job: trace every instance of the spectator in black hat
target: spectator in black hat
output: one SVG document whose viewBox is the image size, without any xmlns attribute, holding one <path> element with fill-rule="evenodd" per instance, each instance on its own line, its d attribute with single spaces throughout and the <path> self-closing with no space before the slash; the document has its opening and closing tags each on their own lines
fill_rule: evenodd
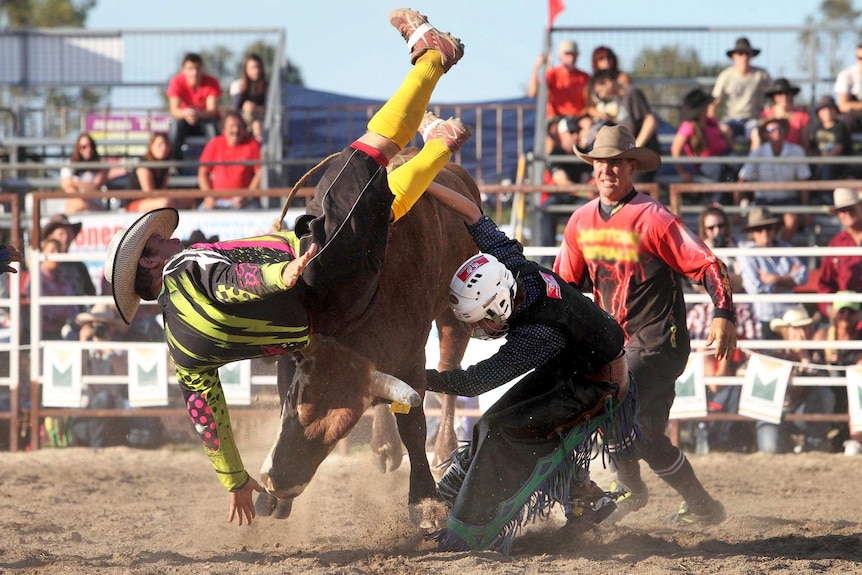
<svg viewBox="0 0 862 575">
<path fill-rule="evenodd" d="M 808 110 L 794 105 L 793 99 L 800 91 L 799 87 L 791 84 L 786 78 L 779 78 L 764 94 L 771 99 L 772 105 L 761 114 L 760 119 L 775 118 L 785 118 L 788 122 L 788 130 L 785 137 L 787 141 L 802 146 L 808 154 L 809 139 L 808 134 L 809 124 L 811 117 Z M 751 150 L 759 147 L 762 141 L 758 130 L 751 132 Z"/>
<path fill-rule="evenodd" d="M 64 214 L 56 214 L 50 218 L 41 231 L 41 237 L 42 241 L 49 238 L 58 240 L 60 253 L 68 253 L 72 243 L 77 236 L 81 232 L 82 226 L 81 222 L 71 223 Z M 71 282 L 74 289 L 74 295 L 96 295 L 96 289 L 86 265 L 83 261 L 64 261 L 57 262 L 59 273 Z"/>
<path fill-rule="evenodd" d="M 680 124 L 671 146 L 671 156 L 676 157 L 719 157 L 727 154 L 731 147 L 731 142 L 727 136 L 720 128 L 717 120 L 707 115 L 708 108 L 713 99 L 707 92 L 697 88 L 687 93 L 683 98 L 680 113 Z M 726 172 L 730 167 L 720 164 L 689 164 L 677 163 L 675 166 L 683 182 L 689 182 L 699 179 L 710 181 L 724 181 L 722 168 Z M 733 172 L 731 181 L 737 177 Z"/>
<path fill-rule="evenodd" d="M 813 155 L 823 157 L 835 157 L 852 155 L 853 151 L 850 131 L 844 123 L 839 120 L 838 115 L 839 111 L 834 99 L 827 95 L 821 97 L 814 108 L 815 117 L 811 122 L 809 148 Z M 852 176 L 850 168 L 847 164 L 827 164 L 814 164 L 814 178 L 820 180 L 831 180 L 847 178 Z"/>
<path fill-rule="evenodd" d="M 759 54 L 760 50 L 752 47 L 748 39 L 740 36 L 736 41 L 735 46 L 726 52 L 727 56 L 733 60 L 733 65 L 720 72 L 712 91 L 713 102 L 708 115 L 718 118 L 716 112 L 721 104 L 724 104 L 725 112 L 721 119 L 723 128 L 731 138 L 742 137 L 748 138 L 752 131 L 756 129 L 758 119 L 764 107 L 765 93 L 771 84 L 771 78 L 767 71 L 758 67 L 751 66 L 751 59 Z"/>
</svg>

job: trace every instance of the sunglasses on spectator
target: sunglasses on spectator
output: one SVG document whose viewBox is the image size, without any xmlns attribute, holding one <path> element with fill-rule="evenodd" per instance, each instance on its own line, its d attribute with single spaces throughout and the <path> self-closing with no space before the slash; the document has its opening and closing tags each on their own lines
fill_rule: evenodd
<svg viewBox="0 0 862 575">
<path fill-rule="evenodd" d="M 783 131 L 782 127 L 778 126 L 770 126 L 766 128 L 765 127 L 765 132 L 768 133 L 774 133 Z"/>
<path fill-rule="evenodd" d="M 710 231 L 718 229 L 724 229 L 728 226 L 724 223 L 720 223 L 720 224 L 711 225 L 709 226 L 705 226 L 705 229 Z"/>
<path fill-rule="evenodd" d="M 857 205 L 852 205 L 854 206 L 848 206 L 833 210 L 837 213 L 851 213 L 855 212 L 856 206 Z"/>
<path fill-rule="evenodd" d="M 766 232 L 775 231 L 775 228 L 772 226 L 765 226 L 763 227 L 758 227 L 750 229 L 750 232 L 753 233 Z"/>
</svg>

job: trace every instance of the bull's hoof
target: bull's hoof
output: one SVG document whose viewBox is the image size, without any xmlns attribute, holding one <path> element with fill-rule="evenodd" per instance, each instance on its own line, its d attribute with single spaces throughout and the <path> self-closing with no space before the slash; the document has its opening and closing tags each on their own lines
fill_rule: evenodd
<svg viewBox="0 0 862 575">
<path fill-rule="evenodd" d="M 393 472 L 399 468 L 403 459 L 403 453 L 399 445 L 395 450 L 389 445 L 374 450 L 373 455 L 378 470 L 382 473 L 389 473 Z"/>
<path fill-rule="evenodd" d="M 255 511 L 256 515 L 266 517 L 271 516 L 276 519 L 284 519 L 289 517 L 291 513 L 293 499 L 288 499 L 280 500 L 273 496 L 267 492 L 261 492 L 258 496 L 255 502 Z"/>
<path fill-rule="evenodd" d="M 285 519 L 289 517 L 292 511 L 292 507 L 293 499 L 277 500 L 277 504 L 272 516 L 276 519 Z"/>
<path fill-rule="evenodd" d="M 409 517 L 411 522 L 422 529 L 429 530 L 436 530 L 446 527 L 449 510 L 446 504 L 439 499 L 427 498 L 415 504 L 409 504 Z"/>
<path fill-rule="evenodd" d="M 275 509 L 278 502 L 278 499 L 264 491 L 264 492 L 259 493 L 255 502 L 255 514 L 258 516 L 266 517 L 270 516 Z"/>
</svg>

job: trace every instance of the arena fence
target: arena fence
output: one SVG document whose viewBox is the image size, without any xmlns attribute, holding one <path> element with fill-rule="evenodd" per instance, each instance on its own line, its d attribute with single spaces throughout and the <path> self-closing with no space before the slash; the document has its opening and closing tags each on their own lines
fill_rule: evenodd
<svg viewBox="0 0 862 575">
<path fill-rule="evenodd" d="M 79 296 L 68 298 L 52 298 L 41 294 L 38 277 L 33 277 L 29 296 L 30 346 L 14 340 L 21 335 L 13 328 L 10 332 L 10 344 L 0 344 L 0 350 L 9 350 L 10 364 L 15 363 L 18 349 L 27 355 L 29 370 L 18 379 L 16 369 L 11 367 L 8 378 L 0 380 L 14 394 L 20 391 L 20 381 L 27 379 L 32 402 L 26 410 L 13 401 L 7 414 L 0 414 L 3 419 L 9 419 L 13 430 L 25 426 L 29 431 L 31 449 L 39 448 L 39 427 L 45 417 L 122 417 L 155 416 L 185 417 L 185 410 L 181 405 L 130 409 L 101 410 L 46 407 L 40 401 L 45 380 L 41 356 L 46 348 L 57 348 L 73 354 L 96 348 L 129 350 L 138 348 L 166 355 L 164 343 L 142 342 L 112 342 L 104 344 L 73 342 L 45 342 L 39 331 L 40 318 L 46 306 L 70 303 L 80 304 L 111 303 L 109 296 Z M 40 262 L 47 259 L 63 261 L 83 261 L 98 268 L 103 261 L 105 249 L 115 230 L 136 218 L 136 214 L 117 211 L 79 215 L 88 222 L 80 237 L 80 250 L 65 254 L 40 254 L 37 248 L 41 240 L 39 230 L 44 218 L 43 206 L 66 195 L 55 192 L 28 193 L 29 212 L 25 221 L 18 223 L 17 195 L 0 196 L 0 202 L 8 201 L 10 233 L 12 237 L 28 237 L 28 262 L 30 270 L 38 270 Z M 257 219 L 262 227 L 268 227 L 280 212 L 280 207 L 287 190 L 229 191 L 204 193 L 198 190 L 177 190 L 151 194 L 128 191 L 109 192 L 118 201 L 158 196 L 176 198 L 243 195 L 270 199 L 276 208 L 251 212 L 254 216 L 242 220 Z M 504 193 L 515 195 L 512 226 L 524 228 L 516 206 L 527 204 L 525 197 L 547 189 L 528 185 L 514 186 L 482 186 L 481 191 L 488 199 Z M 771 301 L 784 301 L 809 304 L 836 299 L 833 294 L 795 293 L 767 297 Z M 793 248 L 796 256 L 862 255 L 862 248 L 816 248 Z M 739 347 L 745 351 L 768 354 L 770 350 L 787 348 L 785 343 L 760 340 L 740 340 Z M 10 299 L 0 301 L 0 305 L 8 305 L 10 318 L 21 317 L 21 304 L 16 281 L 10 283 Z M 82 376 L 82 384 L 89 385 L 128 383 L 128 375 L 114 376 Z M 847 421 L 848 414 L 789 414 L 786 419 Z M 862 342 L 806 342 L 811 349 L 834 348 L 862 349 Z M 181 221 L 216 221 L 219 216 L 218 212 L 183 212 Z M 793 380 L 794 385 L 836 385 L 836 378 L 820 377 L 806 378 L 798 377 Z M 527 246 L 524 253 L 529 257 L 556 255 L 556 246 Z M 275 375 L 254 373 L 250 380 L 253 385 L 272 386 L 275 382 Z M 705 379 L 706 384 L 741 385 L 742 377 L 718 377 Z M 238 415 L 272 413 L 272 409 L 260 409 L 239 406 L 231 409 Z M 753 251 L 735 248 L 716 249 L 717 255 L 733 257 Z M 703 420 L 745 419 L 738 415 L 709 413 Z M 762 301 L 766 296 L 738 293 L 735 301 Z M 686 302 L 706 301 L 705 295 L 687 294 Z M 11 433 L 10 449 L 19 449 L 17 433 Z M 766 255 L 779 255 L 782 248 L 760 249 Z M 295 207 L 285 221 L 289 224 L 302 207 Z M 301 198 L 311 196 L 312 190 L 306 187 L 297 195 Z M 658 187 L 652 184 L 644 190 L 657 194 Z M 676 190 L 676 195 L 688 193 L 687 185 Z M 223 212 L 224 217 L 236 221 L 236 216 L 229 212 Z M 705 342 L 693 341 L 693 349 L 701 348 Z M 203 227 L 204 235 L 211 235 L 214 230 Z M 583 187 L 555 192 L 584 191 Z M 93 193 L 84 196 L 98 198 L 105 194 Z M 765 184 L 746 184 L 750 190 Z M 169 374 L 168 380 L 175 384 L 175 378 Z M 18 325 L 13 318 L 10 325 Z"/>
</svg>

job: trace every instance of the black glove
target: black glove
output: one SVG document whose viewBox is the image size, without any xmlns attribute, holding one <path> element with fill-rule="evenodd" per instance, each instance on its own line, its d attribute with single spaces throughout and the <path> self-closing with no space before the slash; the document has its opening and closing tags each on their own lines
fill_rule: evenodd
<svg viewBox="0 0 862 575">
<path fill-rule="evenodd" d="M 450 388 L 447 384 L 444 377 L 436 370 L 432 369 L 426 369 L 426 389 L 430 391 L 455 395 L 459 394 Z"/>
</svg>

